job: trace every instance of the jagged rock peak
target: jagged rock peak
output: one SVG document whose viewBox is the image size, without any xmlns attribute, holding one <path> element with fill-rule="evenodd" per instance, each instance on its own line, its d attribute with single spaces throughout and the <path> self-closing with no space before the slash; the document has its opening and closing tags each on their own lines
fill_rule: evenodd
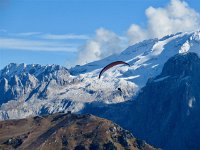
<svg viewBox="0 0 200 150">
<path fill-rule="evenodd" d="M 31 64 L 27 65 L 23 63 L 19 64 L 15 63 L 11 63 L 9 64 L 3 68 L 0 72 L 0 77 L 9 77 L 15 75 L 19 75 L 28 74 L 26 73 L 31 74 L 37 76 L 41 74 L 44 74 L 56 72 L 62 70 L 69 74 L 68 69 L 59 65 L 54 65 L 56 64 L 51 65 L 47 65 Z"/>
<path fill-rule="evenodd" d="M 197 54 L 192 52 L 188 52 L 184 53 L 178 54 L 170 58 L 165 64 L 162 71 L 161 75 L 165 75 L 182 76 L 180 75 L 185 76 L 191 75 L 195 72 L 199 71 L 200 67 L 200 60 Z"/>
</svg>

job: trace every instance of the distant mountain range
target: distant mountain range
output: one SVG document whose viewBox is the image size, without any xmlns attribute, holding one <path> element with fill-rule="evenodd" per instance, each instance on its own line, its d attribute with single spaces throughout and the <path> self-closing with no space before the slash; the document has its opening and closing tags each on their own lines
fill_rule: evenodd
<svg viewBox="0 0 200 150">
<path fill-rule="evenodd" d="M 187 33 L 178 33 L 173 35 L 169 35 L 160 39 L 152 39 L 141 42 L 129 47 L 119 54 L 113 55 L 98 61 L 92 62 L 82 66 L 76 66 L 70 69 L 56 65 L 41 66 L 41 65 L 10 64 L 0 71 L 0 120 L 24 118 L 30 116 L 40 115 L 71 111 L 77 113 L 92 113 L 112 120 L 129 130 L 138 137 L 145 140 L 152 145 L 166 149 L 200 149 L 199 143 L 200 127 L 200 122 L 198 118 L 200 108 L 199 104 L 200 72 L 199 53 L 200 55 L 200 31 Z M 104 73 L 101 79 L 98 79 L 99 72 L 103 67 L 109 63 L 118 60 L 129 62 L 130 67 L 121 65 L 113 68 Z"/>
<path fill-rule="evenodd" d="M 77 66 L 71 69 L 67 69 L 58 65 L 48 65 L 44 66 L 31 64 L 31 65 L 11 63 L 0 71 L 0 119 L 24 118 L 24 117 L 42 114 L 46 114 L 69 110 L 73 112 L 79 113 L 83 110 L 86 103 L 97 102 L 109 104 L 122 102 L 130 100 L 136 97 L 141 88 L 144 87 L 148 79 L 154 77 L 160 73 L 161 73 L 164 63 L 171 57 L 178 53 L 193 52 L 199 53 L 198 49 L 200 44 L 200 31 L 187 33 L 178 33 L 174 35 L 169 35 L 160 39 L 152 39 L 141 42 L 129 47 L 121 53 L 110 56 L 104 59 L 81 66 Z M 105 72 L 99 81 L 98 76 L 100 69 L 109 63 L 118 60 L 127 61 L 132 66 L 119 66 Z M 122 92 L 117 89 L 120 88 Z"/>
</svg>

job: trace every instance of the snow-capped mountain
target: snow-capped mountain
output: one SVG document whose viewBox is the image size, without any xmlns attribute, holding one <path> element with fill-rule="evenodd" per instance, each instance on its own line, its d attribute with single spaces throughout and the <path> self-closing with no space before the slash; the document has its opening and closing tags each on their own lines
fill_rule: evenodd
<svg viewBox="0 0 200 150">
<path fill-rule="evenodd" d="M 128 101 L 123 103 L 107 105 L 102 108 L 100 108 L 95 105 L 89 105 L 85 109 L 85 113 L 91 113 L 111 120 L 134 133 L 138 137 L 144 139 L 149 143 L 157 147 L 159 147 L 165 150 L 199 150 L 200 148 L 199 144 L 200 140 L 200 121 L 199 117 L 200 111 L 200 63 L 200 59 L 196 53 L 188 53 L 184 54 L 178 54 L 168 60 L 163 67 L 162 73 L 148 81 L 145 87 L 143 87 L 137 97 L 134 101 Z"/>
<path fill-rule="evenodd" d="M 10 64 L 0 71 L 0 119 L 21 118 L 32 115 L 48 113 L 52 113 L 60 111 L 66 111 L 70 110 L 74 112 L 81 112 L 85 105 L 85 103 L 98 102 L 108 103 L 109 104 L 122 102 L 130 100 L 137 96 L 139 90 L 144 87 L 148 79 L 152 78 L 161 73 L 164 63 L 171 57 L 178 53 L 193 52 L 200 53 L 199 49 L 200 45 L 200 31 L 187 33 L 178 33 L 174 35 L 170 35 L 162 38 L 163 39 L 152 39 L 141 42 L 129 47 L 121 53 L 110 56 L 104 59 L 81 66 L 77 66 L 68 70 L 64 67 L 56 65 L 42 66 L 40 65 Z M 103 74 L 102 78 L 99 81 L 98 75 L 102 67 L 113 61 L 117 61 L 120 60 L 128 62 L 131 66 L 120 66 L 114 67 Z M 118 90 L 120 87 L 121 91 Z"/>
<path fill-rule="evenodd" d="M 92 79 L 90 77 L 86 78 L 82 77 L 82 75 L 74 76 L 70 75 L 69 71 L 64 67 L 57 65 L 49 65 L 49 66 L 17 64 L 12 63 L 5 67 L 0 73 L 0 103 L 1 107 L 0 112 L 0 119 L 24 118 L 25 117 L 40 114 L 45 114 L 58 112 L 65 111 L 80 112 L 84 106 L 84 103 L 89 102 L 98 101 L 102 101 L 106 103 L 115 103 L 127 100 L 134 92 L 134 84 L 126 81 L 120 80 L 113 80 L 106 84 L 106 80 L 102 82 L 96 77 Z M 117 86 L 124 87 L 129 87 L 123 92 L 127 93 L 121 97 L 121 92 L 117 90 Z M 91 80 L 93 83 L 92 85 Z"/>
<path fill-rule="evenodd" d="M 11 63 L 2 70 L 1 69 L 0 75 L 1 81 L 0 79 L 1 95 L 1 99 L 0 104 L 1 104 L 8 101 L 8 100 L 13 99 L 19 100 L 23 98 L 24 101 L 26 101 L 33 97 L 35 93 L 40 97 L 46 98 L 46 97 L 50 95 L 45 95 L 48 89 L 46 87 L 54 84 L 58 86 L 62 86 L 68 83 L 72 82 L 73 79 L 71 78 L 69 73 L 67 69 L 63 67 L 61 67 L 57 65 L 48 66 L 32 65 L 28 65 L 22 64 L 18 65 L 13 63 Z"/>
</svg>

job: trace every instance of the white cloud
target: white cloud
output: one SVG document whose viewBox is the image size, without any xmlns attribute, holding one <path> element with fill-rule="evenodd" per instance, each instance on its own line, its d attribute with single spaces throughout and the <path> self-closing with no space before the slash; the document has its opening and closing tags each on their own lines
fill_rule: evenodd
<svg viewBox="0 0 200 150">
<path fill-rule="evenodd" d="M 3 49 L 25 50 L 30 51 L 59 51 L 72 52 L 76 52 L 78 48 L 78 46 L 77 42 L 69 41 L 65 41 L 69 39 L 74 40 L 80 39 L 84 40 L 89 38 L 89 37 L 85 35 L 67 34 L 53 35 L 55 34 L 47 34 L 40 32 L 23 32 L 21 33 L 7 33 L 2 36 L 1 34 L 0 39 L 0 50 Z M 4 30 L 0 30 L 0 32 L 4 32 Z"/>
<path fill-rule="evenodd" d="M 78 49 L 74 48 L 76 47 L 76 45 L 63 43 L 59 42 L 53 42 L 37 40 L 20 39 L 18 38 L 0 38 L 0 49 L 12 49 L 23 50 L 40 51 L 59 51 L 74 52 Z"/>
<path fill-rule="evenodd" d="M 160 38 L 167 35 L 179 32 L 182 32 L 198 30 L 200 26 L 200 14 L 193 9 L 189 7 L 189 6 L 186 2 L 179 0 L 171 0 L 169 4 L 165 7 L 156 8 L 152 7 L 147 8 L 145 12 L 147 19 L 147 23 L 146 28 L 143 28 L 137 24 L 133 24 L 127 29 L 126 34 L 122 37 L 111 31 L 102 28 L 97 30 L 95 37 L 87 41 L 87 43 L 81 47 L 79 51 L 78 64 L 83 64 L 97 60 L 101 59 L 114 53 L 120 52 L 121 51 L 129 46 L 146 39 L 155 38 Z"/>
<path fill-rule="evenodd" d="M 32 36 L 41 34 L 41 32 L 22 32 L 24 33 L 20 33 L 14 34 L 17 36 Z"/>
<path fill-rule="evenodd" d="M 159 38 L 169 34 L 175 33 L 179 32 L 192 31 L 199 29 L 200 25 L 200 14 L 193 9 L 189 7 L 189 6 L 186 2 L 178 0 L 171 0 L 170 4 L 163 8 L 158 8 L 150 7 L 146 9 L 147 23 L 147 28 L 143 29 L 139 26 L 135 24 L 131 25 L 127 32 L 130 44 L 134 44 L 134 43 L 145 39 L 152 38 Z"/>
<path fill-rule="evenodd" d="M 76 34 L 48 34 L 40 32 L 24 32 L 20 33 L 11 33 L 8 35 L 19 37 L 27 37 L 31 36 L 42 39 L 51 40 L 86 40 L 90 38 L 88 35 Z M 0 32 L 2 32 L 5 30 L 0 30 Z"/>
<path fill-rule="evenodd" d="M 129 41 L 129 43 L 130 45 L 134 43 L 139 42 L 147 38 L 147 36 L 146 31 L 139 26 L 135 24 L 132 24 L 129 28 L 127 32 L 127 37 Z"/>
<path fill-rule="evenodd" d="M 81 46 L 79 50 L 78 62 L 76 63 L 80 64 L 83 64 L 100 59 L 110 55 L 121 51 L 122 49 L 122 38 L 117 35 L 114 32 L 104 29 L 105 28 L 101 28 L 96 30 L 96 34 L 95 37 L 87 41 L 85 45 Z"/>
<path fill-rule="evenodd" d="M 75 40 L 85 40 L 89 39 L 89 36 L 85 35 L 70 34 L 45 34 L 40 37 L 44 39 L 61 40 L 66 40 L 70 39 Z"/>
</svg>

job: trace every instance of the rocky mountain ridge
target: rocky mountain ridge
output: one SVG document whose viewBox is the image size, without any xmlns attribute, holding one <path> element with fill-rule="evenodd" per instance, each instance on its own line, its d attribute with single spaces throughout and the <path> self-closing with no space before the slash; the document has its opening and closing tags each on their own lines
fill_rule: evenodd
<svg viewBox="0 0 200 150">
<path fill-rule="evenodd" d="M 100 149 L 111 150 L 124 150 L 128 149 L 133 150 L 156 150 L 152 146 L 148 145 L 145 141 L 134 138 L 132 134 L 124 129 L 108 120 L 96 117 L 88 114 L 84 115 L 79 115 L 68 113 L 67 114 L 61 113 L 45 116 L 37 116 L 30 118 L 15 120 L 0 121 L 0 149 L 12 149 L 47 150 L 62 150 L 66 149 L 75 150 L 96 150 Z"/>
</svg>

